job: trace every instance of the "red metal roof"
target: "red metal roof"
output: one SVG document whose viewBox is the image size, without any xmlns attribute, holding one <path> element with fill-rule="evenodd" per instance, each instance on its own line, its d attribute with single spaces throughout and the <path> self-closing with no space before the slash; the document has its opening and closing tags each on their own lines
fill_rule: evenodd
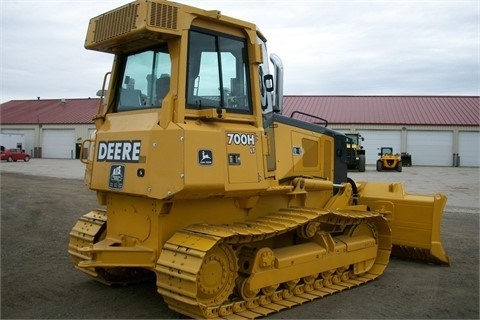
<svg viewBox="0 0 480 320">
<path fill-rule="evenodd" d="M 93 122 L 92 119 L 98 108 L 99 98 L 92 99 L 65 99 L 65 103 L 62 103 L 61 99 L 29 100 L 13 100 L 0 105 L 0 123 L 3 124 L 88 124 Z"/>
<path fill-rule="evenodd" d="M 284 97 L 284 114 L 289 116 L 293 111 L 297 110 L 323 118 L 334 124 L 357 124 L 430 125 L 480 126 L 480 97 L 476 96 L 306 96 L 290 95 Z M 313 122 L 314 119 L 301 116 L 295 118 Z"/>
<path fill-rule="evenodd" d="M 480 126 L 480 97 L 476 96 L 309 96 L 289 95 L 284 97 L 284 114 L 288 116 L 296 110 L 315 115 L 328 120 L 332 124 L 373 124 L 414 125 L 444 125 L 467 126 Z M 0 124 L 87 124 L 92 123 L 92 117 L 97 111 L 99 98 L 90 99 L 67 99 L 63 105 L 60 99 L 38 100 L 13 100 L 0 105 Z M 302 116 L 297 118 L 311 122 L 315 120 Z"/>
</svg>

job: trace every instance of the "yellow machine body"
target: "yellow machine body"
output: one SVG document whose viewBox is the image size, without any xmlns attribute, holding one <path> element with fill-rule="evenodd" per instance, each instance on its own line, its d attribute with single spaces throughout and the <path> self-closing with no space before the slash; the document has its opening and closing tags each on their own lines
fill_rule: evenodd
<svg viewBox="0 0 480 320">
<path fill-rule="evenodd" d="M 189 316 L 201 318 L 230 317 L 256 318 L 371 281 L 383 273 L 392 251 L 402 256 L 449 264 L 440 239 L 441 219 L 446 200 L 444 195 L 408 195 L 399 183 L 355 182 L 347 178 L 346 136 L 327 127 L 298 120 L 282 115 L 282 67 L 279 58 L 271 55 L 276 77 L 270 74 L 264 37 L 253 24 L 223 16 L 217 11 L 206 11 L 172 2 L 157 0 L 133 2 L 91 20 L 85 46 L 90 49 L 116 54 L 107 90 L 94 117 L 96 132 L 83 145 L 87 150 L 85 184 L 96 192 L 100 208 L 84 214 L 72 228 L 68 251 L 76 267 L 96 280 L 108 284 L 127 284 L 155 277 L 158 290 L 170 308 Z"/>
<path fill-rule="evenodd" d="M 402 159 L 400 154 L 396 153 L 393 152 L 393 148 L 389 147 L 383 147 L 382 146 L 381 151 L 378 155 L 379 155 L 379 159 L 377 161 L 376 167 L 377 171 L 381 171 L 385 169 L 390 170 L 395 170 L 399 172 L 403 171 L 402 170 Z"/>
</svg>

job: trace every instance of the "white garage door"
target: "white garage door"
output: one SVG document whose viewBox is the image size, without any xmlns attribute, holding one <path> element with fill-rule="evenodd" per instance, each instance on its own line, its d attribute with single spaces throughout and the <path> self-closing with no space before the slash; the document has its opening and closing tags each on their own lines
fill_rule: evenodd
<svg viewBox="0 0 480 320">
<path fill-rule="evenodd" d="M 69 159 L 75 156 L 75 131 L 70 129 L 61 130 L 59 129 L 44 129 L 42 137 L 42 158 L 65 158 Z"/>
<path fill-rule="evenodd" d="M 459 146 L 460 166 L 480 167 L 480 132 L 459 132 Z"/>
<path fill-rule="evenodd" d="M 362 144 L 366 152 L 366 164 L 375 164 L 378 158 L 378 154 L 381 147 L 393 147 L 395 153 L 401 153 L 401 131 L 374 130 L 368 130 L 360 131 L 359 129 L 359 133 L 365 138 Z"/>
<path fill-rule="evenodd" d="M 412 165 L 452 166 L 453 153 L 452 151 L 453 137 L 453 133 L 450 131 L 407 131 L 407 152 L 411 154 L 412 158 Z"/>
<path fill-rule="evenodd" d="M 4 133 L 23 134 L 25 139 L 25 145 L 21 147 L 28 153 L 33 156 L 34 154 L 35 130 L 31 129 L 2 129 L 2 133 Z"/>
</svg>

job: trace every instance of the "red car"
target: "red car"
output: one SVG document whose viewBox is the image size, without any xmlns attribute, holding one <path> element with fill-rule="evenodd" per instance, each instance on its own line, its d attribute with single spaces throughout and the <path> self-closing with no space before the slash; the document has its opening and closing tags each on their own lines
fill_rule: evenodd
<svg viewBox="0 0 480 320">
<path fill-rule="evenodd" d="M 9 162 L 15 161 L 22 160 L 26 162 L 30 160 L 31 156 L 23 151 L 25 150 L 17 149 L 6 149 L 1 151 L 1 160 L 6 160 Z"/>
</svg>

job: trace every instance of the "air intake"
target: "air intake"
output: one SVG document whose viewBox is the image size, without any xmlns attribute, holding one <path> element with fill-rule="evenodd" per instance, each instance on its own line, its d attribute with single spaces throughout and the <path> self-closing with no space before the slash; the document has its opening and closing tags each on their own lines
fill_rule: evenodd
<svg viewBox="0 0 480 320">
<path fill-rule="evenodd" d="M 156 0 L 139 0 L 97 17 L 91 19 L 85 42 L 85 48 L 95 50 L 116 54 L 123 53 L 128 53 L 151 47 L 163 42 L 172 37 L 181 35 L 181 30 L 177 29 L 181 26 L 181 7 L 173 5 L 168 1 Z"/>
<path fill-rule="evenodd" d="M 160 28 L 176 30 L 177 28 L 177 24 L 178 8 L 170 5 L 152 2 L 150 10 L 150 21 L 149 25 L 153 27 L 158 27 Z"/>
<path fill-rule="evenodd" d="M 127 33 L 131 31 L 136 28 L 137 10 L 139 5 L 135 3 L 123 7 L 119 9 L 106 14 L 100 17 L 96 20 L 94 38 L 94 42 L 101 42 Z"/>
</svg>

